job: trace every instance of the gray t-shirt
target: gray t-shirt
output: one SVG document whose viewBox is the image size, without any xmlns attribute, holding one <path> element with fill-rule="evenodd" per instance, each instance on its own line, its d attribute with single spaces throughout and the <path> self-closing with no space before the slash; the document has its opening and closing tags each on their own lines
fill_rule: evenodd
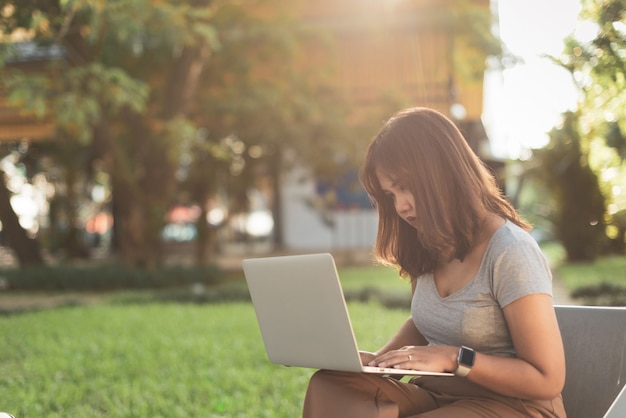
<svg viewBox="0 0 626 418">
<path fill-rule="evenodd" d="M 432 272 L 418 277 L 412 303 L 412 318 L 418 329 L 431 345 L 439 345 L 468 346 L 479 352 L 501 356 L 515 356 L 515 352 L 503 313 L 502 309 L 512 302 L 526 295 L 541 293 L 552 295 L 552 275 L 547 261 L 534 239 L 525 230 L 508 221 L 494 233 L 487 247 L 477 274 L 464 288 L 442 299 L 437 291 Z"/>
</svg>

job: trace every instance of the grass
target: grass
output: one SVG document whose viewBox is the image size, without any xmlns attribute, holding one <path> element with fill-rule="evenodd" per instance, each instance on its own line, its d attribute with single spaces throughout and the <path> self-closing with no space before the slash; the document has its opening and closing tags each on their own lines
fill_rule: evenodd
<svg viewBox="0 0 626 418">
<path fill-rule="evenodd" d="M 568 288 L 573 289 L 585 286 L 595 285 L 601 283 L 608 283 L 626 286 L 626 257 L 622 256 L 611 256 L 601 258 L 589 263 L 574 263 L 560 264 L 556 269 L 556 273 L 565 281 Z"/>
<path fill-rule="evenodd" d="M 343 290 L 356 290 L 364 288 L 375 288 L 387 291 L 396 291 L 405 292 L 410 290 L 410 282 L 406 279 L 401 279 L 395 269 L 389 267 L 375 266 L 365 266 L 363 267 L 346 267 L 341 269 L 339 273 L 341 280 Z"/>
<path fill-rule="evenodd" d="M 299 416 L 305 389 L 312 370 L 278 366 L 268 363 L 253 310 L 249 303 L 212 304 L 206 305 L 159 303 L 135 305 L 103 305 L 71 307 L 0 317 L 0 333 L 2 344 L 0 359 L 0 409 L 21 418 L 42 417 L 289 417 Z M 363 349 L 375 349 L 383 343 L 407 316 L 407 312 L 385 310 L 377 304 L 356 304 L 349 305 L 357 337 Z"/>
<path fill-rule="evenodd" d="M 551 242 L 542 245 L 542 249 L 550 261 L 555 274 L 562 280 L 567 288 L 571 290 L 586 286 L 596 285 L 602 283 L 606 283 L 626 286 L 626 256 L 620 256 L 616 255 L 600 257 L 592 262 L 565 262 L 565 252 L 562 246 L 556 243 Z"/>
<path fill-rule="evenodd" d="M 577 304 L 597 306 L 626 306 L 626 257 L 620 256 L 608 256 L 586 263 L 560 263 L 554 270 L 556 275 L 564 284 L 566 288 L 570 290 L 570 294 Z"/>
</svg>

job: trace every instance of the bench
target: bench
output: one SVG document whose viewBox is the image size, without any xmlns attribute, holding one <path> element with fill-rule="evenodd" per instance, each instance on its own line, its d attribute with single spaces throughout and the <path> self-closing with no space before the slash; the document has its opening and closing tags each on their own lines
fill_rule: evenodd
<svg viewBox="0 0 626 418">
<path fill-rule="evenodd" d="M 565 349 L 566 367 L 566 381 L 563 393 L 564 402 L 568 418 L 626 418 L 626 393 L 624 384 L 626 383 L 626 307 L 564 306 L 555 306 L 555 307 Z"/>
</svg>

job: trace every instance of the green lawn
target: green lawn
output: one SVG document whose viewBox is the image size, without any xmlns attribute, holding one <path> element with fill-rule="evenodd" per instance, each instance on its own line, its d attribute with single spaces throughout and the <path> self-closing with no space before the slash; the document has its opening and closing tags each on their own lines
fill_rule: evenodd
<svg viewBox="0 0 626 418">
<path fill-rule="evenodd" d="M 366 266 L 364 267 L 347 267 L 340 269 L 339 273 L 343 289 L 346 290 L 355 290 L 369 287 L 387 291 L 397 291 L 402 292 L 409 291 L 410 287 L 410 283 L 408 279 L 401 279 L 395 269 L 389 267 L 375 266 Z"/>
<path fill-rule="evenodd" d="M 583 286 L 587 286 L 602 283 L 609 283 L 619 285 L 626 286 L 626 257 L 621 256 L 611 256 L 598 259 L 590 263 L 570 263 L 557 266 L 556 272 L 564 281 L 569 289 L 575 289 Z"/>
<path fill-rule="evenodd" d="M 541 246 L 550 261 L 554 275 L 572 294 L 579 296 L 574 302 L 580 304 L 626 306 L 626 256 L 611 255 L 598 258 L 592 262 L 566 262 L 564 249 L 557 243 L 549 243 Z"/>
<path fill-rule="evenodd" d="M 68 417 L 299 417 L 304 392 L 312 370 L 271 365 L 266 356 L 252 307 L 247 303 L 215 304 L 202 305 L 163 303 L 131 305 L 104 304 L 93 306 L 71 307 L 0 317 L 0 336 L 2 348 L 0 356 L 0 411 L 9 412 L 20 418 Z M 363 349 L 377 349 L 404 320 L 408 313 L 395 310 L 386 310 L 375 304 L 349 304 L 356 335 Z"/>
</svg>

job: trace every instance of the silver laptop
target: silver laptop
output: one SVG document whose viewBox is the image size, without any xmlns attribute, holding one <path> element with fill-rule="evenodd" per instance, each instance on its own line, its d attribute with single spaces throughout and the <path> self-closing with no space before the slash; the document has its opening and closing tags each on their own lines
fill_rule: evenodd
<svg viewBox="0 0 626 418">
<path fill-rule="evenodd" d="M 271 362 L 276 364 L 309 368 L 385 374 L 451 376 L 453 373 L 443 373 L 363 366 L 361 361 L 335 264 L 331 255 L 326 253 L 249 259 L 244 259 L 242 265 L 268 357 Z"/>
</svg>

